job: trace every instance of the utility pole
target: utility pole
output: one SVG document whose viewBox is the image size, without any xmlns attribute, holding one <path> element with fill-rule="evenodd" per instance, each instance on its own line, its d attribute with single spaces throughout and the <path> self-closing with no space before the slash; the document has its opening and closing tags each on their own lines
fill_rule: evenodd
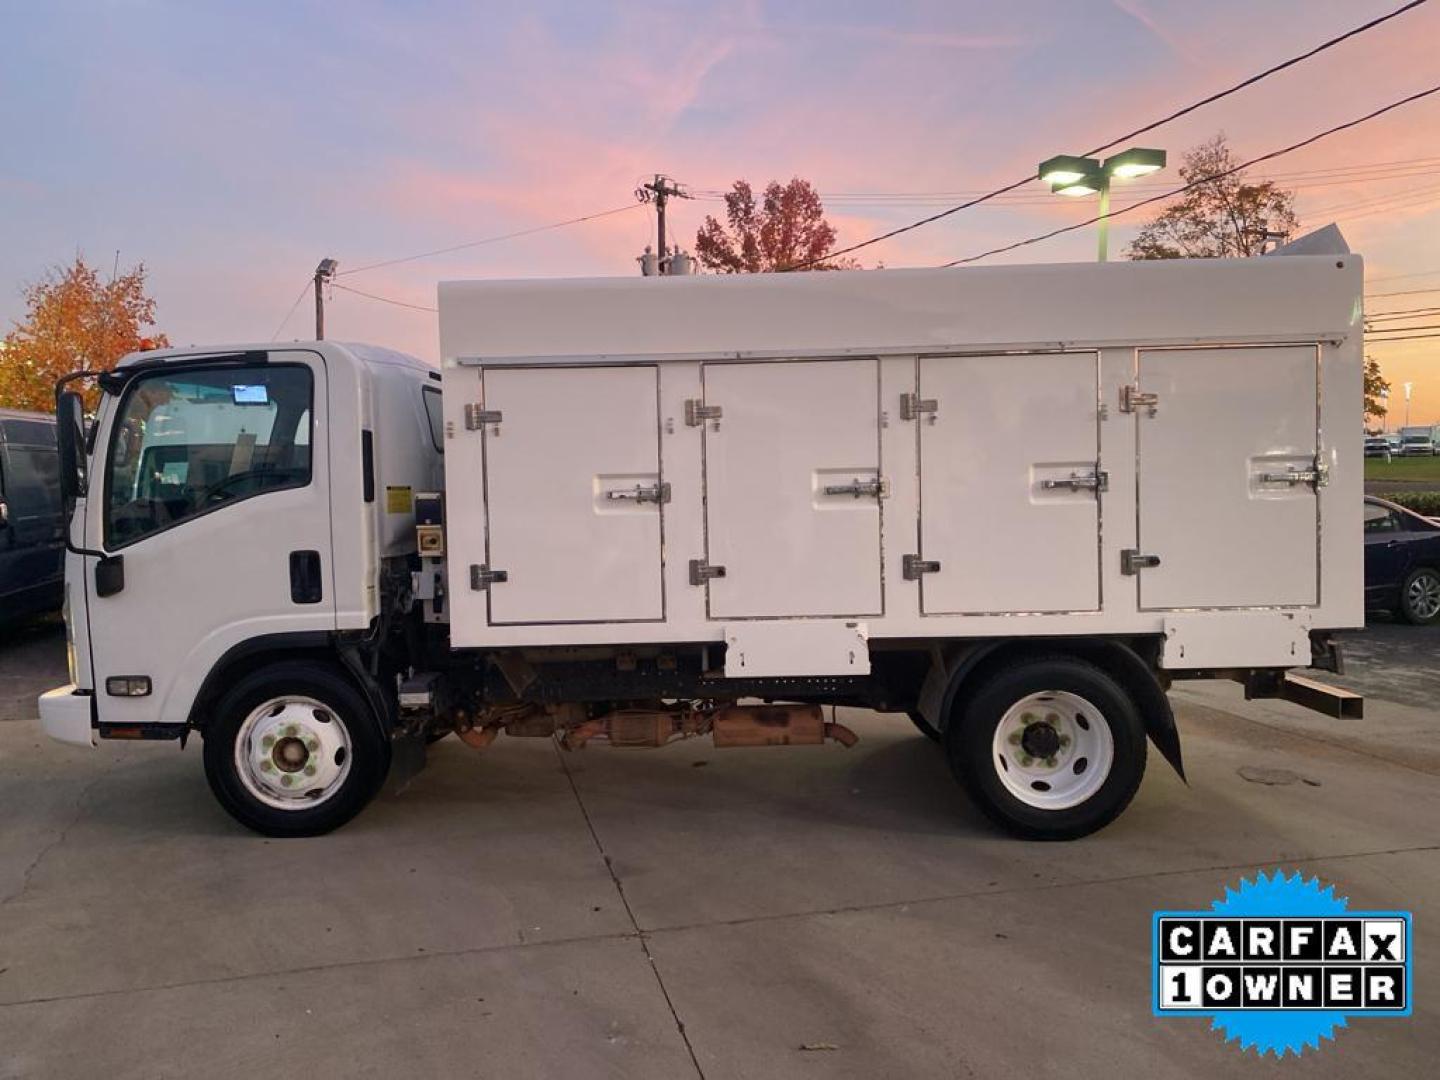
<svg viewBox="0 0 1440 1080">
<path fill-rule="evenodd" d="M 636 195 L 641 202 L 654 202 L 657 210 L 657 251 L 661 274 L 668 273 L 667 264 L 669 254 L 666 244 L 666 207 L 670 197 L 687 198 L 692 197 L 671 178 L 656 173 L 653 180 L 637 188 Z"/>
<path fill-rule="evenodd" d="M 324 309 L 323 286 L 334 278 L 338 265 L 335 259 L 327 257 L 321 260 L 316 269 L 314 277 L 315 323 L 315 340 L 324 340 Z"/>
</svg>

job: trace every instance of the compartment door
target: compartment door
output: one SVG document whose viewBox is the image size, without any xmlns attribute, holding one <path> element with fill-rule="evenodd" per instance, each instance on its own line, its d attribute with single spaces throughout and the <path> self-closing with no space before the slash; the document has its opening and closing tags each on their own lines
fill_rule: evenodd
<svg viewBox="0 0 1440 1080">
<path fill-rule="evenodd" d="M 659 453 L 658 367 L 633 367 L 486 369 L 483 374 L 485 409 L 501 413 L 499 422 L 484 424 L 483 446 L 487 520 L 487 569 L 506 576 L 488 585 L 490 625 L 642 621 L 664 618 L 662 574 L 662 521 L 665 497 Z"/>
<path fill-rule="evenodd" d="M 725 576 L 708 579 L 709 614 L 713 618 L 881 615 L 882 609 L 880 529 L 882 486 L 879 452 L 878 361 L 871 359 L 712 364 L 703 365 L 704 403 L 722 409 L 721 419 L 705 422 L 704 443 L 706 498 L 707 561 L 713 572 L 723 566 Z"/>
<path fill-rule="evenodd" d="M 1099 549 L 1100 475 L 1098 436 L 1098 353 L 923 357 L 919 362 L 919 398 L 935 402 L 935 411 L 919 415 L 921 494 L 921 557 L 941 567 L 921 577 L 922 612 L 928 615 L 1094 611 L 1100 607 Z"/>
<path fill-rule="evenodd" d="M 1139 552 L 1160 558 L 1159 565 L 1138 570 L 1140 607 L 1152 610 L 1314 605 L 1318 600 L 1318 500 L 1313 477 L 1317 459 L 1318 349 L 1312 346 L 1264 346 L 1254 347 L 1141 350 L 1138 357 L 1138 386 L 1141 393 L 1157 395 L 1153 417 L 1143 404 L 1136 413 L 1139 481 Z"/>
</svg>

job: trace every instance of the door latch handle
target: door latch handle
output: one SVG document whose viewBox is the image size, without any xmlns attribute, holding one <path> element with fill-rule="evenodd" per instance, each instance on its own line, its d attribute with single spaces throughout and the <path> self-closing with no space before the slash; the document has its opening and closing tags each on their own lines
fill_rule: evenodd
<svg viewBox="0 0 1440 1080">
<path fill-rule="evenodd" d="M 1066 489 L 1073 490 L 1089 490 L 1099 492 L 1108 491 L 1108 472 L 1098 470 L 1093 473 L 1073 473 L 1067 478 L 1047 479 L 1041 480 L 1041 489 L 1048 490 Z"/>
<path fill-rule="evenodd" d="M 1266 483 L 1285 483 L 1293 486 L 1307 483 L 1318 487 L 1328 485 L 1328 468 L 1321 466 L 1309 469 L 1298 469 L 1292 468 L 1284 472 L 1277 472 L 1261 473 L 1259 477 L 1260 481 Z"/>
<path fill-rule="evenodd" d="M 850 495 L 857 499 L 863 497 L 873 497 L 879 499 L 888 498 L 889 490 L 888 480 L 878 479 L 868 480 L 858 479 L 848 484 L 826 485 L 823 489 L 824 494 L 830 496 Z"/>
<path fill-rule="evenodd" d="M 606 491 L 606 497 L 607 501 L 632 501 L 638 504 L 650 503 L 663 504 L 671 502 L 671 486 L 669 482 L 664 482 L 648 486 L 636 484 L 634 488 Z"/>
</svg>

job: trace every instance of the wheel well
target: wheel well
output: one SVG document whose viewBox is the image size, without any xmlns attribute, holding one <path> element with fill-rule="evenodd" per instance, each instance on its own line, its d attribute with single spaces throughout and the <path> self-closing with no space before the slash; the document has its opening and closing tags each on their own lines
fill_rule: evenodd
<svg viewBox="0 0 1440 1080">
<path fill-rule="evenodd" d="M 996 671 L 1029 658 L 1069 656 L 1089 662 L 1116 680 L 1135 702 L 1151 740 L 1183 780 L 1184 774 L 1179 739 L 1171 706 L 1157 673 L 1160 638 L 1141 637 L 1132 639 L 1072 638 L 1009 639 L 969 648 L 953 660 L 939 716 L 942 729 L 964 708 L 971 694 Z"/>
<path fill-rule="evenodd" d="M 377 709 L 377 687 L 365 685 L 349 664 L 345 662 L 325 634 L 325 641 L 256 641 L 243 643 L 227 652 L 208 674 L 191 708 L 188 719 L 188 727 L 203 733 L 208 725 L 215 705 L 225 692 L 239 680 L 253 672 L 277 662 L 302 660 L 324 665 L 337 673 L 363 695 Z M 385 712 L 376 710 L 380 717 L 385 717 Z"/>
</svg>

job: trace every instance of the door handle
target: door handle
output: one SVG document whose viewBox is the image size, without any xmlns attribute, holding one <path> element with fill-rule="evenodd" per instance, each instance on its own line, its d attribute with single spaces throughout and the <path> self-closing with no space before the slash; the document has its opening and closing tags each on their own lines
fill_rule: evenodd
<svg viewBox="0 0 1440 1080">
<path fill-rule="evenodd" d="M 289 554 L 290 589 L 292 601 L 297 604 L 319 604 L 323 598 L 323 585 L 319 552 L 314 550 L 296 550 Z"/>
<path fill-rule="evenodd" d="M 881 499 L 888 497 L 889 493 L 889 486 L 886 480 L 877 478 L 868 480 L 858 479 L 848 484 L 826 485 L 823 489 L 824 494 L 832 496 L 849 495 L 855 498 L 870 497 Z"/>
<path fill-rule="evenodd" d="M 607 491 L 606 496 L 607 501 L 633 501 L 638 504 L 650 503 L 663 504 L 671 502 L 671 486 L 669 482 L 663 482 L 653 485 L 636 485 L 631 489 L 622 489 Z"/>
<path fill-rule="evenodd" d="M 1076 490 L 1089 490 L 1099 492 L 1108 491 L 1108 473 L 1102 470 L 1098 470 L 1094 473 L 1072 473 L 1069 478 L 1047 479 L 1041 480 L 1041 488 L 1045 490 L 1065 489 Z"/>
</svg>

